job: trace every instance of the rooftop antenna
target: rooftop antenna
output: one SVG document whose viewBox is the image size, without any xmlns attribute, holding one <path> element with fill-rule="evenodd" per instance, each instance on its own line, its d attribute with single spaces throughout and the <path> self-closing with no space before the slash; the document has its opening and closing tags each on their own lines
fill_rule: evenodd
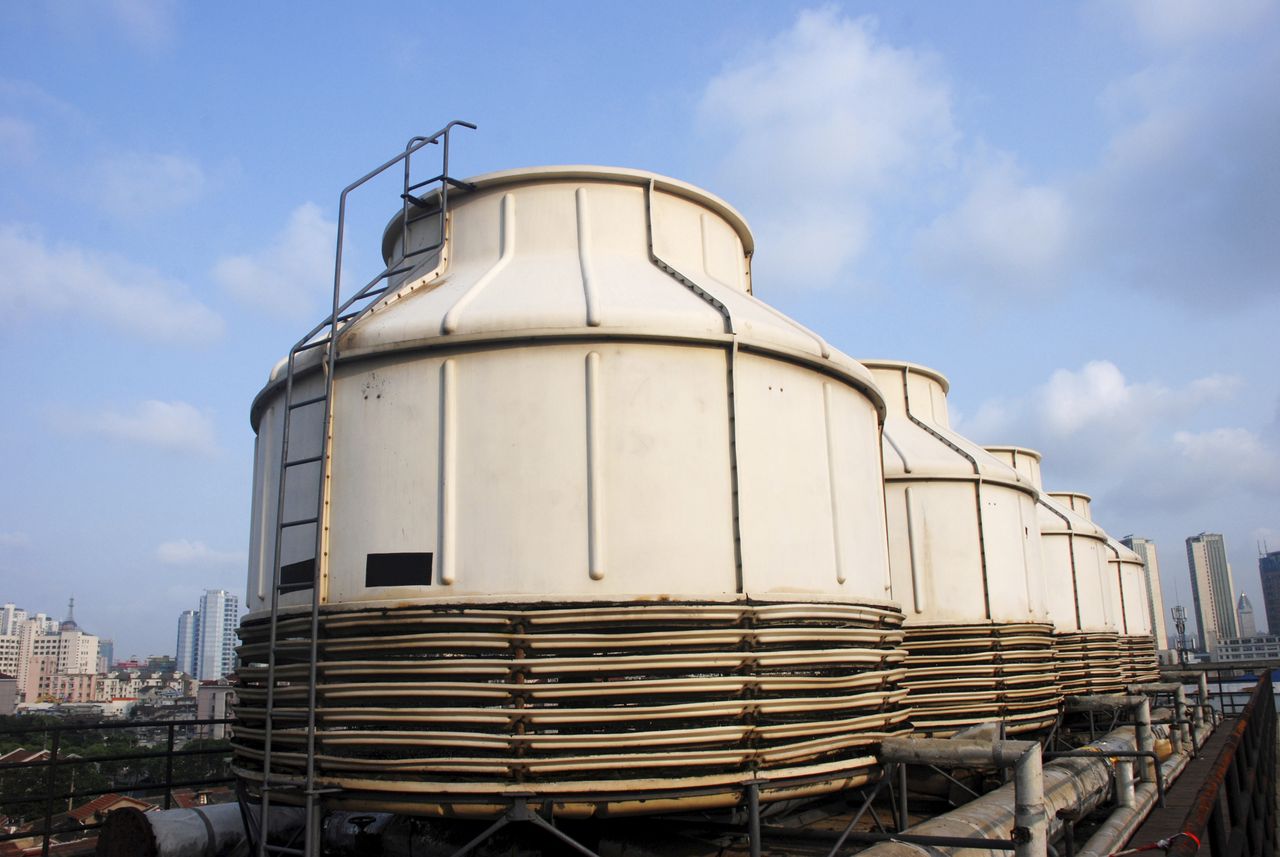
<svg viewBox="0 0 1280 857">
<path fill-rule="evenodd" d="M 68 607 L 67 621 L 74 621 L 74 597 L 70 597 Z"/>
<path fill-rule="evenodd" d="M 1185 666 L 1187 662 L 1186 614 L 1185 608 L 1180 605 L 1172 607 L 1171 611 L 1177 632 L 1177 651 L 1179 664 Z"/>
</svg>

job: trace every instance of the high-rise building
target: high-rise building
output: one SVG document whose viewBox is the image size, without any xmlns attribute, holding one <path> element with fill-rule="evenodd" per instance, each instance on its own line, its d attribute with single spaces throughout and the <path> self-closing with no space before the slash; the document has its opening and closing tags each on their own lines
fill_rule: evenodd
<svg viewBox="0 0 1280 857">
<path fill-rule="evenodd" d="M 1147 604 L 1151 619 L 1151 625 L 1158 649 L 1166 649 L 1171 648 L 1166 625 L 1157 552 L 1155 543 L 1149 539 L 1128 535 L 1121 540 L 1124 545 L 1132 550 L 1142 558 L 1145 569 L 1145 585 L 1147 596 Z"/>
<path fill-rule="evenodd" d="M 29 616 L 26 623 L 35 629 L 35 633 L 48 634 L 55 634 L 59 631 L 60 625 L 60 621 L 42 612 L 38 612 L 33 616 Z"/>
<path fill-rule="evenodd" d="M 219 679 L 231 673 L 235 666 L 235 648 L 239 609 L 237 596 L 225 590 L 206 590 L 200 601 L 196 656 L 196 678 L 202 680 Z"/>
<path fill-rule="evenodd" d="M 199 613 L 195 610 L 185 610 L 180 614 L 177 627 L 176 660 L 176 670 L 191 676 L 196 676 L 197 660 L 196 656 L 199 633 Z"/>
<path fill-rule="evenodd" d="M 1259 559 L 1259 571 L 1262 587 L 1264 608 L 1269 634 L 1280 634 L 1280 551 L 1263 552 Z"/>
<path fill-rule="evenodd" d="M 9 602 L 0 607 L 0 635 L 17 635 L 21 624 L 27 620 L 27 613 L 24 609 L 16 607 L 15 603 Z"/>
<path fill-rule="evenodd" d="M 99 668 L 98 672 L 105 673 L 114 667 L 114 641 L 111 639 L 99 639 Z"/>
<path fill-rule="evenodd" d="M 1241 592 L 1236 607 L 1238 618 L 1238 629 L 1239 637 L 1243 639 L 1257 637 L 1257 630 L 1252 605 L 1245 593 Z"/>
<path fill-rule="evenodd" d="M 1222 534 L 1202 533 L 1186 539 L 1187 556 L 1197 621 L 1203 650 L 1214 652 L 1218 639 L 1239 637 L 1234 598 L 1235 588 Z"/>
</svg>

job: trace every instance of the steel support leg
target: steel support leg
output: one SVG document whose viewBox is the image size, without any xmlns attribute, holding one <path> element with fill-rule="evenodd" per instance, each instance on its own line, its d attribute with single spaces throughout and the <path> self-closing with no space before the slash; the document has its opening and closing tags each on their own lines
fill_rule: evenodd
<svg viewBox="0 0 1280 857">
<path fill-rule="evenodd" d="M 761 833 L 758 783 L 752 782 L 747 787 L 749 838 L 750 857 L 761 857 Z"/>
</svg>

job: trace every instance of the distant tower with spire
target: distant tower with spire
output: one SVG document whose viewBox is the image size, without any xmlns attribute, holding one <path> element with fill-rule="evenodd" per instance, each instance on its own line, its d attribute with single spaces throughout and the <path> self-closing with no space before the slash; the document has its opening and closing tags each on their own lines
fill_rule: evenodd
<svg viewBox="0 0 1280 857">
<path fill-rule="evenodd" d="M 67 615 L 65 619 L 60 624 L 59 631 L 71 631 L 80 630 L 74 618 L 74 596 L 69 599 Z"/>
<path fill-rule="evenodd" d="M 1251 602 L 1242 591 L 1237 602 L 1237 610 L 1239 621 L 1239 633 L 1242 638 L 1257 637 L 1257 629 Z"/>
</svg>

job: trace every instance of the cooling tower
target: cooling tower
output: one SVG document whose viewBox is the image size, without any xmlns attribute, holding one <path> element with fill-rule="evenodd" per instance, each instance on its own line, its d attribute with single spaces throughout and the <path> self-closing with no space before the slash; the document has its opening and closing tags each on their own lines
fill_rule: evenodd
<svg viewBox="0 0 1280 857">
<path fill-rule="evenodd" d="M 274 801 L 305 783 L 307 697 L 316 698 L 315 782 L 327 805 L 434 815 L 485 816 L 521 799 L 569 817 L 732 805 L 756 782 L 765 801 L 836 790 L 878 775 L 870 745 L 905 729 L 901 614 L 890 600 L 879 433 L 885 405 L 868 370 L 751 294 L 751 233 L 726 203 L 688 184 L 638 171 L 565 166 L 482 175 L 450 191 L 443 224 L 434 198 L 412 224 L 396 218 L 386 230 L 382 255 L 396 274 L 375 307 L 338 338 L 329 425 L 323 424 L 324 377 L 318 350 L 302 357 L 287 401 L 287 371 L 279 366 L 251 408 L 257 438 L 249 590 L 236 740 L 237 772 L 255 791 L 263 780 L 270 616 L 278 532 L 281 582 L 270 766 Z M 280 500 L 281 444 L 286 408 L 292 416 L 287 485 Z M 317 686 L 307 681 L 313 595 L 317 600 Z"/>
<path fill-rule="evenodd" d="M 1122 689 L 1124 676 L 1119 645 L 1119 583 L 1109 569 L 1106 533 L 1088 519 L 1088 498 L 1084 495 L 1051 495 L 1042 491 L 1039 452 L 1015 447 L 988 447 L 989 451 L 1031 479 L 1040 490 L 1038 510 L 1049 616 L 1054 626 L 1056 658 L 1060 688 L 1064 695 L 1117 692 Z"/>
<path fill-rule="evenodd" d="M 1114 574 L 1120 581 L 1122 622 L 1120 643 L 1122 660 L 1125 667 L 1125 679 L 1127 683 L 1146 683 L 1160 681 L 1156 641 L 1151 626 L 1149 603 L 1146 585 L 1145 565 L 1139 555 L 1110 536 L 1107 541 L 1110 552 L 1109 562 Z"/>
<path fill-rule="evenodd" d="M 883 445 L 887 515 L 893 594 L 906 615 L 907 677 L 913 726 L 922 731 L 945 736 L 974 724 L 1002 720 L 1012 733 L 1050 726 L 1056 717 L 1059 700 L 1053 663 L 1053 637 L 1045 603 L 1036 488 L 1030 480 L 950 428 L 947 406 L 948 381 L 934 370 L 902 362 L 866 361 L 888 406 Z"/>
</svg>

